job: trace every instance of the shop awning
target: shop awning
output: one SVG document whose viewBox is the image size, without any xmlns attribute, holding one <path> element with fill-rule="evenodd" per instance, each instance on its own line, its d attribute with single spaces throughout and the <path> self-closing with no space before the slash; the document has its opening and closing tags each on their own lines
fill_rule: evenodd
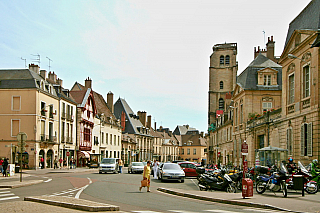
<svg viewBox="0 0 320 213">
<path fill-rule="evenodd" d="M 86 151 L 80 151 L 79 154 L 79 158 L 90 158 L 90 153 Z"/>
</svg>

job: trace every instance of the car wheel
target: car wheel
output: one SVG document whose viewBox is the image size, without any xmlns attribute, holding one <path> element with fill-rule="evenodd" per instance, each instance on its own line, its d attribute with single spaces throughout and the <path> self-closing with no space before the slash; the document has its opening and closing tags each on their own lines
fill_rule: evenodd
<svg viewBox="0 0 320 213">
<path fill-rule="evenodd" d="M 128 168 L 128 172 L 130 175 L 131 172 Z"/>
<path fill-rule="evenodd" d="M 160 178 L 161 182 L 163 182 L 164 181 L 162 177 L 162 174 Z"/>
<path fill-rule="evenodd" d="M 183 180 L 182 178 L 181 183 L 184 183 L 184 179 Z"/>
<path fill-rule="evenodd" d="M 99 174 L 102 174 L 101 170 L 100 172 L 99 170 Z"/>
</svg>

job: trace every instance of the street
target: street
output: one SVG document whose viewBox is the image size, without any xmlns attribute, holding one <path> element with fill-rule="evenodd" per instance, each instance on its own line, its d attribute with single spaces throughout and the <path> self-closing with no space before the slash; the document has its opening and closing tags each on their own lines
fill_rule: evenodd
<svg viewBox="0 0 320 213">
<path fill-rule="evenodd" d="M 10 204 L 10 202 L 21 201 L 28 196 L 39 196 L 43 195 L 52 196 L 65 196 L 72 197 L 119 206 L 121 211 L 126 212 L 182 212 L 186 213 L 197 212 L 223 212 L 227 213 L 236 212 L 280 212 L 280 211 L 252 208 L 244 206 L 238 206 L 197 200 L 171 195 L 157 191 L 159 187 L 176 189 L 191 190 L 198 190 L 197 181 L 195 178 L 187 178 L 184 183 L 173 181 L 162 182 L 154 179 L 151 180 L 151 193 L 147 193 L 145 188 L 139 191 L 140 182 L 142 178 L 142 174 L 128 174 L 125 168 L 123 174 L 99 174 L 96 169 L 91 172 L 69 173 L 49 173 L 41 175 L 33 175 L 24 179 L 41 179 L 45 181 L 39 184 L 12 189 L 0 189 L 0 206 L 5 203 Z M 53 208 L 51 205 L 47 207 Z M 239 192 L 239 198 L 241 197 Z"/>
</svg>

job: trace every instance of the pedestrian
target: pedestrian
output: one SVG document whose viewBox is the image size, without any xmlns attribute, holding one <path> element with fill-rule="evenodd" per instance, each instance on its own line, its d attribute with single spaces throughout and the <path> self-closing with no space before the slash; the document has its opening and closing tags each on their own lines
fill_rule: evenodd
<svg viewBox="0 0 320 213">
<path fill-rule="evenodd" d="M 70 160 L 70 168 L 73 169 L 73 156 Z"/>
<path fill-rule="evenodd" d="M 7 177 L 7 171 L 8 163 L 8 159 L 6 158 L 4 158 L 4 160 L 2 164 L 3 168 L 3 176 L 6 177 Z"/>
<path fill-rule="evenodd" d="M 61 156 L 59 160 L 60 168 L 61 170 L 62 166 L 63 160 Z"/>
<path fill-rule="evenodd" d="M 123 163 L 121 159 L 118 160 L 119 169 L 119 173 L 123 173 L 122 172 Z"/>
<path fill-rule="evenodd" d="M 155 158 L 153 165 L 153 171 L 154 179 L 157 179 L 157 174 L 158 166 L 159 164 L 157 160 Z"/>
<path fill-rule="evenodd" d="M 72 162 L 73 162 L 73 168 L 76 169 L 76 160 L 74 158 Z"/>
<path fill-rule="evenodd" d="M 57 156 L 55 156 L 54 163 L 54 169 L 57 169 L 58 167 L 58 161 Z"/>
<path fill-rule="evenodd" d="M 143 181 L 141 181 L 141 186 L 139 187 L 139 191 L 141 191 L 142 187 L 148 186 L 147 187 L 147 192 L 150 192 L 150 181 L 151 167 L 150 169 L 151 161 L 149 160 L 148 159 L 147 164 L 148 165 L 144 166 L 143 177 Z"/>
<path fill-rule="evenodd" d="M 41 167 L 43 170 L 44 166 L 44 158 L 42 156 L 40 160 L 41 164 Z"/>
<path fill-rule="evenodd" d="M 0 165 L 1 175 L 3 173 L 3 169 L 2 165 L 4 161 L 3 160 L 1 157 L 0 161 Z"/>
</svg>

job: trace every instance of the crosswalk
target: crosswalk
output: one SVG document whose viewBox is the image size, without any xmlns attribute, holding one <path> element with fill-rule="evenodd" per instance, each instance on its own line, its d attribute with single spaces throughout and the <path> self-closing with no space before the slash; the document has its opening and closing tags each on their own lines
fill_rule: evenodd
<svg viewBox="0 0 320 213">
<path fill-rule="evenodd" d="M 273 210 L 259 208 L 255 208 L 247 207 L 249 208 L 240 209 L 236 211 L 224 210 L 219 209 L 209 210 L 192 211 L 180 210 L 168 210 L 165 212 L 182 213 L 207 213 L 211 212 L 216 213 L 237 213 L 242 212 L 261 213 L 283 213 L 283 211 Z M 142 210 L 140 211 L 128 211 L 122 213 L 130 213 L 128 212 L 137 213 L 163 213 L 159 211 L 154 211 Z"/>
<path fill-rule="evenodd" d="M 17 196 L 13 193 L 11 192 L 9 188 L 0 188 L 0 201 L 4 201 L 8 200 L 17 199 L 20 197 L 18 196 Z"/>
<path fill-rule="evenodd" d="M 63 191 L 50 194 L 45 195 L 48 196 L 64 196 L 71 197 L 75 197 L 78 191 L 82 189 L 82 187 L 80 188 L 76 187 L 74 188 L 68 189 Z"/>
</svg>

